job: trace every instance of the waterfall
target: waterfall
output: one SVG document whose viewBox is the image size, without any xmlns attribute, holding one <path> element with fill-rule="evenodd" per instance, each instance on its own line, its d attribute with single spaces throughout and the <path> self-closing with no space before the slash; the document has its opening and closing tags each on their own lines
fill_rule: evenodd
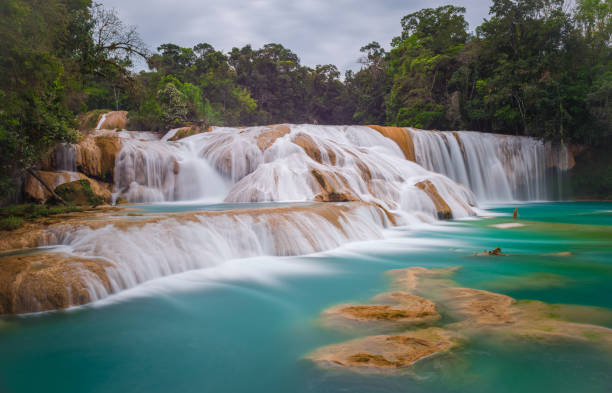
<svg viewBox="0 0 612 393">
<path fill-rule="evenodd" d="M 568 154 L 566 146 L 556 146 L 550 143 L 527 137 L 510 136 L 476 132 L 456 131 L 451 132 L 429 131 L 410 129 L 415 149 L 416 162 L 428 169 L 445 175 L 457 182 L 466 186 L 474 192 L 479 201 L 546 200 L 560 198 L 560 192 L 555 186 L 561 183 L 564 171 L 568 169 Z"/>
<path fill-rule="evenodd" d="M 106 119 L 107 113 L 103 113 L 105 114 L 102 114 L 95 128 L 96 130 L 100 130 L 102 126 Z"/>
<path fill-rule="evenodd" d="M 123 142 L 122 149 L 116 159 L 115 166 L 115 187 L 114 198 L 122 197 L 131 202 L 153 202 L 193 200 L 221 201 L 228 187 L 227 182 L 214 169 L 207 161 L 199 157 L 193 144 L 188 142 L 178 145 L 156 140 L 147 140 L 127 138 Z"/>
<path fill-rule="evenodd" d="M 62 171 L 77 172 L 77 166 L 76 162 L 77 152 L 76 145 L 72 144 L 65 143 L 61 143 L 54 149 L 53 154 L 54 166 L 56 170 Z"/>
<path fill-rule="evenodd" d="M 99 277 L 93 274 L 83 276 L 93 301 L 153 279 L 191 270 L 215 266 L 232 259 L 262 256 L 288 256 L 306 254 L 332 249 L 348 242 L 378 239 L 382 237 L 382 230 L 390 224 L 381 208 L 365 204 L 320 204 L 313 207 L 291 207 L 250 209 L 220 212 L 188 213 L 140 222 L 136 220 L 123 222 L 119 225 L 90 223 L 91 226 L 68 227 L 61 225 L 51 228 L 53 235 L 70 255 L 83 258 L 101 258 L 111 264 L 105 268 L 111 287 L 105 289 Z"/>
<path fill-rule="evenodd" d="M 231 202 L 307 201 L 322 200 L 359 200 L 378 204 L 402 216 L 418 214 L 436 217 L 436 204 L 418 184 L 428 180 L 448 205 L 454 217 L 462 217 L 474 214 L 475 198 L 469 190 L 446 177 L 432 172 L 413 162 L 406 160 L 401 150 L 395 142 L 369 127 L 348 126 L 282 125 L 267 127 L 253 127 L 241 129 L 217 127 L 212 131 L 171 142 L 165 140 L 149 141 L 127 140 L 116 161 L 115 174 L 115 194 L 133 202 L 151 201 L 212 200 Z"/>
</svg>

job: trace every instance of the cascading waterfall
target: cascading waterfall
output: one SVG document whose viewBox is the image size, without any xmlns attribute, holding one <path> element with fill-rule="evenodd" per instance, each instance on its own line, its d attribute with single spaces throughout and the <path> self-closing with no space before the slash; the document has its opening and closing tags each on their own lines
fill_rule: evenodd
<svg viewBox="0 0 612 393">
<path fill-rule="evenodd" d="M 77 171 L 77 165 L 76 161 L 77 151 L 75 144 L 61 143 L 63 144 L 58 145 L 53 152 L 54 165 L 56 170 L 75 172 Z"/>
<path fill-rule="evenodd" d="M 550 185 L 559 184 L 565 170 L 569 168 L 567 148 L 532 138 L 500 135 L 476 132 L 456 131 L 451 132 L 429 131 L 410 129 L 415 149 L 416 161 L 425 168 L 442 174 L 470 188 L 480 201 L 547 200 L 558 198 L 560 193 Z"/>
<path fill-rule="evenodd" d="M 107 115 L 107 113 L 103 113 L 105 114 L 102 114 L 95 128 L 95 130 L 100 130 L 106 119 Z"/>
<path fill-rule="evenodd" d="M 116 159 L 115 168 L 115 198 L 120 196 L 131 202 L 154 202 L 192 200 L 199 200 L 218 201 L 222 200 L 228 187 L 227 181 L 222 178 L 206 160 L 199 157 L 195 148 L 192 143 L 172 144 L 157 140 L 130 139 L 126 138 L 123 143 L 123 147 Z"/>
<path fill-rule="evenodd" d="M 436 216 L 435 202 L 416 184 L 426 180 L 432 183 L 457 218 L 475 214 L 471 208 L 477 203 L 471 192 L 442 175 L 434 173 L 406 159 L 397 144 L 369 127 L 353 126 L 342 127 L 337 126 L 283 125 L 272 127 L 252 127 L 244 129 L 220 128 L 175 142 L 157 141 L 127 141 L 116 161 L 115 178 L 116 195 L 131 201 L 171 201 L 205 199 L 232 202 L 300 201 L 325 200 L 325 192 L 351 199 L 375 203 L 401 215 L 423 215 Z"/>
<path fill-rule="evenodd" d="M 477 202 L 522 199 L 543 199 L 549 196 L 546 181 L 547 171 L 568 169 L 567 150 L 534 139 L 467 132 L 437 132 L 387 127 L 288 125 L 243 128 L 219 128 L 175 141 L 169 141 L 178 130 L 172 130 L 161 139 L 156 133 L 124 131 L 97 131 L 101 135 L 122 137 L 121 150 L 115 158 L 113 198 L 124 198 L 131 202 L 162 202 L 185 201 L 242 203 L 247 202 L 311 202 L 304 206 L 278 207 L 160 215 L 155 217 L 124 218 L 108 223 L 94 220 L 74 226 L 55 225 L 50 230 L 48 245 L 61 245 L 73 257 L 97 262 L 75 266 L 79 277 L 66 276 L 66 289 L 72 291 L 76 282 L 86 286 L 91 301 L 159 277 L 217 265 L 232 259 L 267 255 L 276 256 L 297 255 L 332 249 L 349 242 L 382 238 L 384 227 L 434 221 L 438 218 L 460 218 L 477 214 Z M 64 144 L 56 153 L 57 166 L 75 168 L 73 147 Z"/>
<path fill-rule="evenodd" d="M 136 221 L 119 226 L 109 225 L 92 228 L 88 226 L 73 227 L 59 226 L 52 228 L 54 242 L 66 245 L 71 255 L 88 258 L 102 258 L 111 264 L 105 270 L 111 286 L 106 288 L 97 276 L 92 274 L 83 276 L 93 301 L 153 279 L 192 270 L 215 266 L 232 259 L 267 255 L 274 256 L 287 256 L 307 254 L 332 249 L 348 242 L 382 238 L 382 230 L 390 223 L 381 208 L 364 204 L 320 204 L 313 207 L 293 207 L 241 210 L 226 212 L 193 213 L 171 216 L 161 220 L 150 220 L 144 223 Z"/>
</svg>

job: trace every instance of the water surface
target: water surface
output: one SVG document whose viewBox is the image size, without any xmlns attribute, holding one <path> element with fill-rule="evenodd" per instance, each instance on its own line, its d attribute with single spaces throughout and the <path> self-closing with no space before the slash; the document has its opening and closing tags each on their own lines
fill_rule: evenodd
<svg viewBox="0 0 612 393">
<path fill-rule="evenodd" d="M 402 376 L 365 376 L 342 371 L 321 370 L 302 358 L 317 347 L 351 338 L 351 333 L 326 330 L 316 320 L 320 312 L 332 304 L 365 300 L 388 289 L 385 270 L 413 266 L 433 267 L 462 266 L 454 278 L 462 285 L 503 293 L 518 299 L 534 299 L 555 303 L 590 305 L 612 309 L 612 203 L 539 203 L 518 206 L 522 228 L 498 229 L 490 225 L 513 221 L 509 216 L 451 222 L 440 227 L 390 230 L 387 240 L 350 245 L 331 252 L 304 257 L 284 258 L 263 257 L 229 262 L 217 267 L 152 281 L 96 304 L 67 311 L 0 319 L 0 392 L 345 392 L 612 392 L 612 355 L 586 342 L 549 344 L 530 342 L 509 346 L 492 338 L 482 337 L 449 354 L 421 361 Z M 500 246 L 507 257 L 476 257 L 472 254 Z M 512 214 L 513 206 L 493 207 L 494 212 Z M 561 257 L 558 252 L 572 253 Z"/>
</svg>

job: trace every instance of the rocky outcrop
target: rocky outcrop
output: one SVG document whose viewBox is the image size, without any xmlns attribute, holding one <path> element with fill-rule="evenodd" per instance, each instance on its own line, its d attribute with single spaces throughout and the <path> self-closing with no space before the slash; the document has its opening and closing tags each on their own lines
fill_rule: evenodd
<svg viewBox="0 0 612 393">
<path fill-rule="evenodd" d="M 322 318 L 325 325 L 343 330 L 348 327 L 366 328 L 371 327 L 380 327 L 396 328 L 400 326 L 406 326 L 427 324 L 439 319 L 435 304 L 430 300 L 405 292 L 397 291 L 378 295 L 371 299 L 371 304 L 344 304 L 331 307 L 323 312 Z"/>
<path fill-rule="evenodd" d="M 437 189 L 432 182 L 428 180 L 424 180 L 415 184 L 415 186 L 421 189 L 427 194 L 434 204 L 437 212 L 438 218 L 443 219 L 453 219 L 452 211 L 450 207 L 444 199 L 442 198 Z"/>
<path fill-rule="evenodd" d="M 94 195 L 98 197 L 104 202 L 108 203 L 112 200 L 111 185 L 91 179 L 81 173 L 71 172 L 65 172 L 44 171 L 40 170 L 35 172 L 51 189 L 55 189 L 61 185 L 72 182 L 81 180 L 85 180 L 89 182 Z M 50 192 L 33 176 L 28 173 L 24 185 L 24 193 L 28 199 L 41 203 L 46 202 L 51 196 Z"/>
<path fill-rule="evenodd" d="M 389 127 L 374 125 L 367 126 L 381 133 L 384 136 L 391 139 L 399 146 L 403 153 L 406 159 L 412 161 L 416 161 L 415 156 L 415 150 L 411 135 L 409 131 L 405 129 L 397 127 Z"/>
<path fill-rule="evenodd" d="M 205 132 L 206 130 L 199 126 L 188 126 L 177 129 L 172 137 L 169 138 L 168 141 L 177 141 L 184 138 Z"/>
<path fill-rule="evenodd" d="M 257 145 L 261 151 L 267 150 L 278 138 L 282 137 L 290 132 L 290 128 L 286 125 L 270 125 L 258 135 L 257 140 Z"/>
<path fill-rule="evenodd" d="M 452 332 L 437 328 L 431 328 L 390 335 L 378 335 L 361 338 L 342 343 L 327 346 L 320 348 L 305 357 L 324 368 L 346 368 L 356 372 L 369 373 L 377 373 L 386 371 L 392 371 L 407 367 L 420 360 L 438 353 L 446 352 L 459 344 L 458 337 Z"/>
<path fill-rule="evenodd" d="M 347 186 L 345 180 L 337 177 L 333 173 L 316 169 L 312 169 L 311 174 L 322 191 L 319 194 L 315 195 L 315 201 L 320 202 L 339 202 L 358 201 L 361 199 L 352 193 L 350 187 Z"/>
<path fill-rule="evenodd" d="M 336 155 L 334 151 L 329 148 L 324 148 L 322 151 L 319 147 L 315 142 L 312 137 L 304 133 L 298 133 L 292 140 L 293 143 L 301 147 L 310 158 L 315 161 L 319 163 L 323 163 L 327 164 L 336 165 Z"/>
<path fill-rule="evenodd" d="M 121 150 L 122 146 L 122 141 L 119 136 L 99 135 L 89 135 L 76 145 L 76 158 L 77 168 L 86 175 L 103 181 L 112 182 L 116 157 Z"/>
<path fill-rule="evenodd" d="M 55 193 L 61 197 L 65 202 L 81 205 L 87 205 L 96 206 L 105 203 L 112 203 L 112 195 L 110 189 L 104 188 L 96 181 L 89 179 L 81 179 L 75 181 L 63 184 L 59 186 L 55 189 Z"/>
<path fill-rule="evenodd" d="M 42 203 L 46 202 L 51 196 L 50 192 L 47 189 L 40 181 L 30 174 L 28 173 L 26 176 L 24 184 L 24 192 L 27 199 Z M 54 189 L 59 185 L 79 179 L 79 174 L 72 172 L 58 172 L 37 170 L 35 173 L 49 188 Z"/>
<path fill-rule="evenodd" d="M 56 309 L 61 309 L 90 302 L 95 295 L 89 292 L 86 281 L 93 277 L 100 285 L 99 291 L 103 293 L 110 292 L 110 282 L 104 269 L 112 264 L 100 259 L 80 258 L 61 253 L 38 253 L 40 254 L 20 255 L 2 258 L 0 265 L 0 314 L 12 314 L 37 312 Z"/>
<path fill-rule="evenodd" d="M 392 287 L 403 291 L 383 294 L 371 299 L 384 304 L 380 305 L 340 305 L 325 311 L 323 317 L 348 320 L 358 323 L 376 322 L 379 330 L 382 326 L 381 321 L 395 321 L 419 315 L 432 315 L 436 307 L 432 300 L 424 299 L 421 295 L 435 300 L 453 322 L 444 326 L 415 330 L 408 330 L 392 335 L 373 335 L 319 348 L 305 357 L 321 366 L 328 368 L 343 368 L 357 372 L 398 372 L 418 361 L 435 354 L 448 351 L 476 334 L 495 334 L 497 339 L 512 340 L 565 340 L 594 342 L 612 351 L 612 329 L 592 324 L 596 322 L 606 324 L 612 323 L 612 314 L 610 310 L 581 306 L 552 305 L 537 301 L 518 301 L 506 295 L 478 289 L 459 287 L 450 277 L 457 268 L 437 269 L 427 269 L 419 267 L 388 271 L 393 279 Z M 400 308 L 401 303 L 407 305 L 412 314 Z M 396 303 L 393 307 L 385 307 L 389 301 Z M 331 328 L 340 326 L 332 323 Z"/>
<path fill-rule="evenodd" d="M 99 116 L 98 120 L 97 129 L 102 129 L 113 130 L 115 129 L 122 130 L 126 128 L 128 111 L 111 111 Z"/>
</svg>

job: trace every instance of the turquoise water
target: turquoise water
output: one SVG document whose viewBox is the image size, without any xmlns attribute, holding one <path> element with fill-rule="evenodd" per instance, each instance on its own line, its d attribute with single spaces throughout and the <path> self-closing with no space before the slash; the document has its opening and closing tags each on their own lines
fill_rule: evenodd
<svg viewBox="0 0 612 393">
<path fill-rule="evenodd" d="M 332 304 L 365 300 L 386 290 L 389 282 L 383 273 L 390 269 L 412 266 L 434 267 L 463 266 L 453 278 L 462 285 L 504 293 L 519 299 L 535 299 L 548 302 L 586 305 L 612 308 L 612 203 L 558 203 L 519 205 L 522 228 L 498 229 L 489 225 L 513 221 L 504 217 L 454 222 L 432 230 L 394 230 L 390 240 L 358 244 L 327 254 L 298 258 L 242 260 L 205 277 L 188 274 L 158 281 L 146 291 L 135 290 L 114 301 L 71 311 L 0 319 L 0 392 L 437 392 L 612 392 L 612 355 L 592 344 L 564 342 L 549 344 L 528 341 L 512 345 L 485 337 L 468 342 L 462 349 L 417 363 L 405 376 L 369 376 L 340 371 L 321 370 L 302 358 L 317 347 L 351 338 L 354 333 L 326 330 L 316 320 L 320 312 Z M 473 257 L 473 253 L 501 246 L 505 257 Z M 512 213 L 512 206 L 490 209 L 497 212 Z M 571 251 L 569 256 L 543 255 Z M 603 321 L 606 326 L 612 327 L 612 321 Z"/>
</svg>

